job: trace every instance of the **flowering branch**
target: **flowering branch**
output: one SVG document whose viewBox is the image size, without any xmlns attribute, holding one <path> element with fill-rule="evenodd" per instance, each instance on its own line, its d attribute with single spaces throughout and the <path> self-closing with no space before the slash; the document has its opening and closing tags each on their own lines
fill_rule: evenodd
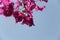
<svg viewBox="0 0 60 40">
<path fill-rule="evenodd" d="M 32 10 L 35 9 L 38 11 L 38 10 L 43 11 L 43 8 L 44 10 L 45 6 L 40 6 L 36 5 L 35 1 L 36 3 L 36 1 L 45 2 L 46 2 L 47 4 L 48 0 L 16 0 L 16 2 L 15 2 L 11 0 L 0 0 L 0 14 L 6 16 L 4 17 L 8 17 L 13 16 L 15 18 L 16 22 L 16 23 L 21 22 L 23 22 L 20 24 L 25 24 L 29 26 L 34 26 L 35 25 L 33 19 L 33 14 L 32 16 L 33 12 Z"/>
</svg>

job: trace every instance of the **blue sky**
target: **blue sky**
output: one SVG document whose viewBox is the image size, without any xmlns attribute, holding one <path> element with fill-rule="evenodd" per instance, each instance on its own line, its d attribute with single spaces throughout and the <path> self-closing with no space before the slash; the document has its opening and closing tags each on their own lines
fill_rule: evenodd
<svg viewBox="0 0 60 40">
<path fill-rule="evenodd" d="M 21 25 L 20 23 L 15 24 L 15 21 L 13 17 L 7 18 L 5 18 L 5 17 L 1 15 L 0 18 L 0 40 L 60 40 L 60 0 L 49 0 L 47 4 L 46 3 L 46 7 L 43 12 L 38 11 L 37 13 L 35 10 L 33 15 L 34 17 L 35 26 L 29 27 L 25 25 Z"/>
</svg>

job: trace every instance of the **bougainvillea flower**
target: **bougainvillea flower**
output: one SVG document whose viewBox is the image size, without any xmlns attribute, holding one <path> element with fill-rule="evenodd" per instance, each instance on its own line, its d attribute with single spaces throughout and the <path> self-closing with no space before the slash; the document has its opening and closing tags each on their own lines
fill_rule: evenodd
<svg viewBox="0 0 60 40">
<path fill-rule="evenodd" d="M 22 24 L 25 24 L 30 26 L 34 25 L 33 18 L 31 15 L 27 15 L 29 16 L 25 16 L 23 20 Z"/>
<path fill-rule="evenodd" d="M 24 16 L 25 16 L 22 12 L 16 11 L 13 13 L 14 19 L 15 17 L 16 23 L 17 23 L 23 20 Z"/>
<path fill-rule="evenodd" d="M 49 1 L 47 0 L 41 0 L 47 3 Z"/>
<path fill-rule="evenodd" d="M 22 3 L 18 0 L 17 1 L 16 3 L 17 7 L 22 6 Z"/>
<path fill-rule="evenodd" d="M 36 6 L 35 8 L 38 12 L 38 10 L 43 11 L 43 8 L 44 10 L 45 6 Z"/>
<path fill-rule="evenodd" d="M 39 1 L 43 1 L 47 3 L 49 1 L 47 0 L 41 0 Z"/>
<path fill-rule="evenodd" d="M 14 3 L 15 0 L 0 0 L 0 15 L 5 15 L 3 16 L 8 17 L 13 16 L 15 19 L 16 23 L 21 22 L 21 24 L 25 24 L 29 26 L 34 26 L 35 24 L 34 25 L 33 14 L 32 16 L 33 12 L 33 9 L 36 9 L 38 12 L 38 10 L 43 11 L 43 9 L 47 6 L 43 5 L 45 6 L 38 6 L 36 3 L 36 1 L 44 2 L 43 1 L 47 3 L 49 1 L 47 0 L 16 0 L 16 3 L 15 1 Z M 21 7 L 22 7 L 22 8 L 21 9 Z"/>
<path fill-rule="evenodd" d="M 3 15 L 7 17 L 7 16 L 11 16 L 14 10 L 13 6 L 15 5 L 12 3 L 8 4 L 10 5 L 4 7 L 3 9 L 4 11 Z"/>
</svg>

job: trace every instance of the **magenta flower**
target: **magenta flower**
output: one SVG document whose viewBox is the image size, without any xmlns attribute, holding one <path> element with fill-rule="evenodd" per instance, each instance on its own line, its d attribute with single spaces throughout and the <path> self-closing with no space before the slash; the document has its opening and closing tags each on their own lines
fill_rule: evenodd
<svg viewBox="0 0 60 40">
<path fill-rule="evenodd" d="M 30 15 L 26 16 L 25 16 L 23 20 L 22 24 L 25 24 L 30 26 L 34 25 L 33 26 L 35 25 L 33 21 L 33 17 Z"/>
<path fill-rule="evenodd" d="M 39 1 L 43 1 L 47 3 L 49 1 L 47 0 L 41 0 Z"/>
<path fill-rule="evenodd" d="M 21 12 L 17 11 L 16 10 L 13 14 L 14 19 L 15 17 L 16 23 L 17 23 L 22 21 L 25 15 Z"/>
<path fill-rule="evenodd" d="M 34 26 L 35 24 L 34 25 L 33 14 L 32 16 L 33 12 L 33 9 L 36 9 L 38 12 L 38 10 L 43 11 L 43 9 L 47 6 L 38 6 L 36 3 L 36 1 L 44 2 L 43 1 L 47 3 L 49 1 L 47 0 L 16 0 L 16 2 L 15 2 L 12 0 L 0 0 L 0 15 L 5 15 L 3 16 L 8 17 L 13 16 L 15 19 L 16 23 L 21 22 L 21 24 L 25 24 L 29 26 Z"/>
<path fill-rule="evenodd" d="M 4 11 L 3 15 L 7 17 L 7 16 L 11 16 L 13 14 L 14 8 L 13 9 L 14 3 L 10 3 L 8 6 L 4 6 L 3 11 L 4 9 Z"/>
</svg>

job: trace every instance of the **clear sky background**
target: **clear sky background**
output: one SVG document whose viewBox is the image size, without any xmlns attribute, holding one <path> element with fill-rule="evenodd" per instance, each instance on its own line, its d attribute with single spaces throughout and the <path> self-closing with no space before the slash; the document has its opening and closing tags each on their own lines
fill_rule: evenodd
<svg viewBox="0 0 60 40">
<path fill-rule="evenodd" d="M 40 11 L 36 12 L 35 10 L 33 15 L 34 17 L 35 26 L 29 27 L 25 25 L 21 25 L 20 23 L 15 24 L 15 21 L 13 17 L 7 18 L 3 16 L 0 16 L 0 40 L 60 40 L 60 0 L 49 0 L 49 1 L 46 5 L 46 7 L 43 12 L 38 12 Z"/>
</svg>

